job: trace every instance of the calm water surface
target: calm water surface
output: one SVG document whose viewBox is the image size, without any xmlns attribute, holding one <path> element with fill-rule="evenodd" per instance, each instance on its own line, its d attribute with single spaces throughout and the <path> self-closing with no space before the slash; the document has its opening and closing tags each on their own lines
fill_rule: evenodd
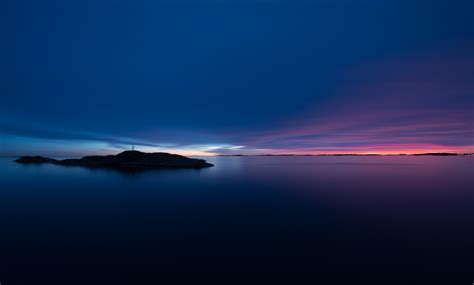
<svg viewBox="0 0 474 285">
<path fill-rule="evenodd" d="M 385 282 L 377 284 L 472 284 L 474 280 L 474 157 L 411 157 L 220 157 L 206 158 L 216 167 L 199 170 L 171 170 L 124 173 L 118 171 L 47 165 L 23 165 L 14 163 L 8 158 L 0 158 L 0 281 L 2 285 L 50 283 L 56 281 L 66 284 L 116 283 L 141 284 L 129 281 L 157 278 L 159 271 L 244 271 L 289 272 L 306 271 L 315 272 L 329 284 L 344 280 L 354 284 L 365 284 L 370 281 Z"/>
</svg>

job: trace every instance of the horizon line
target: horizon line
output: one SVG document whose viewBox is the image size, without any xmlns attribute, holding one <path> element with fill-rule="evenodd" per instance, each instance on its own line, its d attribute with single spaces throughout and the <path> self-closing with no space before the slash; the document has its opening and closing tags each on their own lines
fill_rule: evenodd
<svg viewBox="0 0 474 285">
<path fill-rule="evenodd" d="M 183 155 L 183 154 L 168 152 L 174 154 L 185 156 L 193 157 L 242 157 L 265 156 L 424 156 L 422 155 L 431 156 L 451 156 L 474 155 L 474 152 L 436 152 L 430 151 L 432 152 L 406 153 L 341 153 L 320 153 L 316 154 L 306 153 L 287 153 L 273 154 L 269 153 L 253 154 L 219 154 L 197 155 Z M 16 158 L 24 156 L 43 156 L 36 154 L 34 155 L 0 155 L 1 158 Z M 54 156 L 54 155 L 50 157 L 56 158 L 77 157 L 81 157 L 77 155 L 60 155 Z M 95 156 L 99 154 L 92 154 L 90 155 L 83 155 L 82 157 L 87 156 Z M 166 152 L 147 152 L 150 153 L 168 153 Z M 102 154 L 103 156 L 112 155 L 108 153 Z M 124 150 L 127 151 L 140 151 L 138 150 Z"/>
</svg>

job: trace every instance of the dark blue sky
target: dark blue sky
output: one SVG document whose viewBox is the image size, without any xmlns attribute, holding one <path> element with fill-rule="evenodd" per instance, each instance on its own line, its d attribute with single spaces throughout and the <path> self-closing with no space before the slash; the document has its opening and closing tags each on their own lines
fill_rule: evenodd
<svg viewBox="0 0 474 285">
<path fill-rule="evenodd" d="M 0 3 L 1 58 L 0 155 L 38 154 L 59 155 L 79 155 L 87 153 L 111 153 L 134 144 L 146 151 L 163 150 L 184 153 L 236 153 L 399 152 L 433 150 L 474 151 L 474 38 L 473 1 L 399 0 L 348 0 L 330 1 L 228 0 L 104 1 L 100 0 L 38 1 L 5 0 Z"/>
</svg>

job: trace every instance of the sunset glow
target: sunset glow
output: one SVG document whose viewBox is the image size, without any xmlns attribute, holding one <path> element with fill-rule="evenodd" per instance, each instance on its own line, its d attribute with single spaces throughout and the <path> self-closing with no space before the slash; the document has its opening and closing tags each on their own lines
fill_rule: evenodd
<svg viewBox="0 0 474 285">
<path fill-rule="evenodd" d="M 24 35 L 12 38 L 4 53 L 10 55 L 4 62 L 5 71 L 0 118 L 0 155 L 14 156 L 39 153 L 57 156 L 78 156 L 86 154 L 112 154 L 135 147 L 146 152 L 169 152 L 193 156 L 232 154 L 407 154 L 433 152 L 471 153 L 474 148 L 474 38 L 458 15 L 461 11 L 451 14 L 442 9 L 450 21 L 433 21 L 429 9 L 406 17 L 404 22 L 380 19 L 379 15 L 409 11 L 389 3 L 364 8 L 351 4 L 349 19 L 365 13 L 366 21 L 355 20 L 351 27 L 338 27 L 348 18 L 340 16 L 326 19 L 321 11 L 311 4 L 295 18 L 280 6 L 260 3 L 267 13 L 289 17 L 275 26 L 241 6 L 228 10 L 248 20 L 237 27 L 231 19 L 210 14 L 204 22 L 192 8 L 187 11 L 191 25 L 181 25 L 176 17 L 171 17 L 178 7 L 167 7 L 169 14 L 158 8 L 155 12 L 180 29 L 172 33 L 142 15 L 132 22 L 115 28 L 122 33 L 109 33 L 100 16 L 90 17 L 90 25 L 79 25 L 70 14 L 77 13 L 70 7 L 60 20 L 65 30 L 50 28 L 56 24 L 39 18 L 18 16 L 26 23 L 17 27 L 14 34 Z M 384 24 L 397 26 L 398 32 L 387 38 Z M 337 4 L 319 7 L 334 16 Z M 143 31 L 146 44 L 132 30 Z M 320 21 L 326 22 L 323 27 L 334 27 L 335 31 L 322 29 Z M 105 35 L 108 39 L 102 44 L 95 43 Z M 78 43 L 76 34 L 86 35 Z M 24 9 L 20 5 L 11 11 Z M 227 26 L 230 32 L 218 28 Z M 48 41 L 53 36 L 58 41 Z"/>
</svg>

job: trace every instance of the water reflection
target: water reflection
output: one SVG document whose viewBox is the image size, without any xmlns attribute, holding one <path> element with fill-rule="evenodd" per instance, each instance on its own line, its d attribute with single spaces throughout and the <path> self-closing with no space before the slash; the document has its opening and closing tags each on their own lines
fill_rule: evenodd
<svg viewBox="0 0 474 285">
<path fill-rule="evenodd" d="M 474 157 L 206 157 L 215 167 L 197 170 L 165 170 L 125 173 L 112 170 L 50 165 L 24 165 L 12 163 L 10 159 L 0 159 L 0 224 L 2 231 L 0 238 L 0 275 L 19 280 L 57 276 L 67 279 L 80 273 L 88 281 L 103 278 L 108 280 L 119 273 L 123 276 L 141 272 L 206 270 L 211 271 L 314 271 L 324 274 L 358 272 L 382 281 L 429 280 L 433 285 L 446 279 L 464 281 L 470 278 L 474 262 Z"/>
</svg>

